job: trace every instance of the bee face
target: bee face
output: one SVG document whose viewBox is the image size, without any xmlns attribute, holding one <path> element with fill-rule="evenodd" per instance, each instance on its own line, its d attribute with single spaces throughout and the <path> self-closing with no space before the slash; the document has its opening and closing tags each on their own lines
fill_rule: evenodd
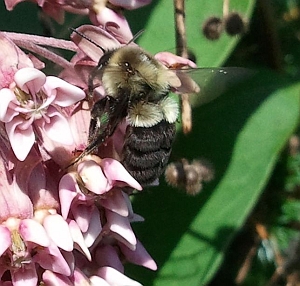
<svg viewBox="0 0 300 286">
<path fill-rule="evenodd" d="M 116 50 L 112 54 L 103 72 L 102 80 L 104 88 L 109 95 L 114 96 L 121 90 L 129 90 L 133 100 L 138 97 L 148 94 L 148 98 L 150 96 L 150 92 L 154 97 L 168 92 L 170 87 L 168 79 L 169 71 L 160 63 L 140 48 L 133 46 L 125 46 Z"/>
</svg>

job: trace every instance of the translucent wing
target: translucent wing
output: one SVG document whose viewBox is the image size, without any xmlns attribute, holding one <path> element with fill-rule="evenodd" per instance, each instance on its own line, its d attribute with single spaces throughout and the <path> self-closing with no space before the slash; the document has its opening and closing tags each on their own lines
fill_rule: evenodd
<svg viewBox="0 0 300 286">
<path fill-rule="evenodd" d="M 223 68 L 201 68 L 182 70 L 179 72 L 183 72 L 194 80 L 200 87 L 200 91 L 195 99 L 197 105 L 201 105 L 209 102 L 213 100 L 222 94 L 227 90 L 237 84 L 241 82 L 250 78 L 254 73 L 252 70 L 244 68 L 236 67 L 227 67 Z"/>
</svg>

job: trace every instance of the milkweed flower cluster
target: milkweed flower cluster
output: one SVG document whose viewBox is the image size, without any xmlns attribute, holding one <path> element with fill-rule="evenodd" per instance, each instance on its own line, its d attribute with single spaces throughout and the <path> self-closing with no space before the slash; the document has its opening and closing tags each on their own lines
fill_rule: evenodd
<svg viewBox="0 0 300 286">
<path fill-rule="evenodd" d="M 97 154 L 87 156 L 78 163 L 71 165 L 79 151 L 83 151 L 87 147 L 91 102 L 88 94 L 88 78 L 103 53 L 93 44 L 74 34 L 71 41 L 5 32 L 0 33 L 0 45 L 3 52 L 0 55 L 0 163 L 1 188 L 0 193 L 0 285 L 140 285 L 139 283 L 125 276 L 123 262 L 131 262 L 156 271 L 157 266 L 142 244 L 136 237 L 131 227 L 132 222 L 144 220 L 133 211 L 129 197 L 130 190 L 142 191 L 142 187 L 126 170 L 118 160 L 124 130 L 120 127 L 106 145 L 100 147 Z M 126 1 L 110 0 L 108 6 L 106 1 L 63 1 L 35 1 L 43 10 L 58 21 L 63 21 L 64 10 L 88 15 L 94 25 L 83 26 L 77 29 L 107 50 L 127 43 L 132 37 L 128 24 L 122 15 L 108 7 L 120 6 L 126 9 L 133 9 L 150 3 L 146 0 Z M 31 54 L 26 54 L 22 48 L 52 61 L 63 69 L 58 76 L 48 75 L 42 72 L 43 62 Z M 157 54 L 157 59 L 166 65 L 178 64 L 194 67 L 194 63 L 167 53 Z M 56 47 L 75 52 L 73 58 L 68 61 L 44 46 Z M 106 95 L 100 82 L 94 92 L 95 100 Z M 6 6 L 9 11 L 20 1 L 5 0 Z M 185 81 L 182 87 L 176 86 L 173 90 L 190 89 L 192 84 Z"/>
</svg>

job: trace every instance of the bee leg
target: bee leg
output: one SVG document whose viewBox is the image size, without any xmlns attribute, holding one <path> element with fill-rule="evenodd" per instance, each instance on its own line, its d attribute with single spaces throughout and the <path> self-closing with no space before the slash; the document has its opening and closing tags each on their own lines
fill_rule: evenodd
<svg viewBox="0 0 300 286">
<path fill-rule="evenodd" d="M 88 145 L 84 151 L 71 163 L 68 167 L 73 165 L 79 161 L 85 156 L 92 153 L 94 151 L 109 137 L 113 134 L 116 128 L 120 122 L 127 114 L 123 110 L 127 110 L 126 101 L 127 96 L 125 94 L 121 100 L 110 96 L 107 96 L 100 100 L 95 103 L 93 108 L 91 112 L 91 118 L 89 130 L 89 134 Z"/>
</svg>

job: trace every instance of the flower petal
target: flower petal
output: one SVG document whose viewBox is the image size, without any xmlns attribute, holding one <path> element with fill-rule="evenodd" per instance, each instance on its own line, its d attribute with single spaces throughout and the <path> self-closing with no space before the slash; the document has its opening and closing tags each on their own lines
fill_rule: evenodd
<svg viewBox="0 0 300 286">
<path fill-rule="evenodd" d="M 0 225 L 0 256 L 4 253 L 11 244 L 12 243 L 11 238 L 11 234 L 8 228 L 4 226 Z"/>
<path fill-rule="evenodd" d="M 142 188 L 140 184 L 131 176 L 120 162 L 114 159 L 109 158 L 105 158 L 101 161 L 100 165 L 101 165 L 106 176 L 108 180 L 112 182 L 111 184 L 114 185 L 115 181 L 121 181 L 126 183 L 133 188 L 138 190 L 142 190 Z"/>
<path fill-rule="evenodd" d="M 74 286 L 91 286 L 89 278 L 77 267 L 75 267 L 74 272 L 71 278 L 70 278 L 72 281 Z"/>
<path fill-rule="evenodd" d="M 80 176 L 87 189 L 92 192 L 96 194 L 102 194 L 106 192 L 107 188 L 108 182 L 102 171 L 101 167 L 94 161 L 93 160 L 89 160 L 83 162 L 79 164 L 77 169 Z"/>
<path fill-rule="evenodd" d="M 86 232 L 88 230 L 92 214 L 94 210 L 94 206 L 93 206 L 90 204 L 83 203 L 81 204 L 74 204 L 72 207 L 72 213 L 74 217 L 75 220 L 80 228 L 82 232 Z"/>
<path fill-rule="evenodd" d="M 39 126 L 39 127 L 44 129 L 45 132 L 50 139 L 59 143 L 67 145 L 71 145 L 75 142 L 73 142 L 73 138 L 68 121 L 55 107 L 51 106 L 50 105 L 47 111 L 47 115 L 50 119 L 49 123 L 41 119 L 35 121 L 35 125 Z"/>
<path fill-rule="evenodd" d="M 111 245 L 98 245 L 96 249 L 94 258 L 96 262 L 97 260 L 97 265 L 99 265 L 99 267 L 105 266 L 109 266 L 123 273 L 124 271 L 124 267 L 121 261 L 120 260 L 119 254 L 117 250 L 118 249 Z"/>
<path fill-rule="evenodd" d="M 80 248 L 79 250 L 86 256 L 89 261 L 91 261 L 91 256 L 90 252 L 85 243 L 83 235 L 79 227 L 75 221 L 73 220 L 69 220 L 69 224 L 68 222 L 70 232 L 73 240 L 76 243 L 75 245 L 76 249 Z M 76 247 L 76 245 L 77 243 L 78 247 Z"/>
<path fill-rule="evenodd" d="M 61 253 L 57 246 L 53 243 L 48 247 L 39 250 L 33 258 L 34 262 L 38 263 L 41 267 L 47 270 L 47 269 L 52 271 L 63 275 L 70 276 L 71 274 L 71 269 L 69 265 Z"/>
<path fill-rule="evenodd" d="M 3 122 L 8 122 L 12 120 L 12 118 L 19 114 L 19 112 L 18 112 L 13 109 L 9 107 L 9 105 L 12 101 L 16 102 L 16 98 L 14 93 L 9 89 L 8 88 L 4 88 L 0 90 L 1 105 L 0 106 L 0 120 Z"/>
<path fill-rule="evenodd" d="M 91 117 L 90 116 L 91 113 L 89 109 L 88 104 L 87 102 L 83 102 L 82 105 L 81 109 L 72 114 L 71 117 L 68 118 L 69 124 L 71 130 L 75 145 L 77 150 L 83 150 L 86 148 L 87 140 L 88 142 L 89 125 Z"/>
<path fill-rule="evenodd" d="M 19 232 L 25 241 L 29 241 L 42 246 L 44 247 L 48 247 L 50 245 L 50 241 L 48 236 L 45 230 L 41 224 L 36 221 L 32 219 L 25 219 L 21 221 L 19 228 Z"/>
<path fill-rule="evenodd" d="M 159 52 L 153 57 L 168 67 L 175 65 L 182 65 L 193 68 L 196 68 L 197 66 L 194 62 L 190 60 L 176 55 L 169 52 Z"/>
<path fill-rule="evenodd" d="M 59 196 L 61 207 L 61 212 L 64 219 L 66 219 L 68 215 L 72 201 L 77 195 L 77 190 L 79 190 L 75 179 L 73 175 L 69 174 L 65 174 L 61 179 L 59 185 Z"/>
<path fill-rule="evenodd" d="M 116 48 L 120 47 L 120 43 L 116 39 L 103 29 L 92 25 L 83 25 L 76 29 L 83 34 L 90 39 L 91 39 L 105 50 L 112 50 Z M 71 35 L 72 41 L 88 56 L 96 63 L 100 60 L 99 59 L 104 53 L 93 43 L 92 43 L 81 36 L 74 32 Z"/>
<path fill-rule="evenodd" d="M 65 276 L 57 273 L 53 273 L 52 271 L 47 270 L 42 274 L 43 282 L 48 286 L 58 286 L 56 285 L 63 286 L 72 286 L 73 284 L 68 277 Z"/>
<path fill-rule="evenodd" d="M 122 216 L 127 217 L 129 213 L 126 200 L 125 199 L 123 195 L 121 190 L 117 189 L 110 191 L 110 195 L 98 201 L 104 207 L 112 211 L 117 213 Z"/>
<path fill-rule="evenodd" d="M 91 286 L 112 286 L 105 281 L 105 280 L 100 277 L 94 275 L 90 277 Z"/>
<path fill-rule="evenodd" d="M 57 77 L 52 76 L 48 76 L 44 85 L 43 88 L 46 93 L 46 94 L 55 96 L 55 100 L 52 102 L 62 107 L 70 106 L 70 105 L 74 104 L 79 101 L 84 99 L 86 97 L 85 92 L 81 89 Z"/>
<path fill-rule="evenodd" d="M 127 241 L 129 242 L 129 244 L 135 247 L 137 242 L 136 238 L 133 232 L 130 224 L 128 219 L 108 210 L 106 210 L 107 224 L 105 227 L 109 228 L 111 231 L 117 233 Z"/>
<path fill-rule="evenodd" d="M 102 229 L 102 227 L 98 210 L 95 208 L 93 208 L 93 212 L 91 216 L 91 218 L 89 222 L 88 229 L 84 234 L 85 245 L 86 244 L 88 248 L 89 247 L 93 244 L 100 233 Z"/>
<path fill-rule="evenodd" d="M 2 33 L 0 33 L 0 45 L 1 49 L 0 58 L 0 67 L 1 65 L 0 74 L 0 89 L 5 87 L 7 88 L 12 84 L 15 73 L 18 69 L 29 66 L 32 67 L 33 65 L 31 61 L 27 55 L 16 45 L 8 38 Z"/>
<path fill-rule="evenodd" d="M 23 68 L 17 71 L 14 77 L 15 81 L 19 88 L 27 93 L 32 94 L 32 95 L 37 93 L 41 89 L 44 84 L 46 80 L 46 77 L 44 73 L 34 68 L 27 67 L 29 68 Z"/>
<path fill-rule="evenodd" d="M 132 263 L 146 267 L 152 270 L 157 270 L 157 266 L 155 262 L 144 247 L 140 241 L 137 241 L 136 247 L 137 248 L 133 251 L 123 244 L 119 242 L 119 246 L 122 252 L 130 263 Z"/>
<path fill-rule="evenodd" d="M 123 274 L 119 272 L 113 268 L 109 267 L 101 267 L 97 272 L 98 275 L 107 281 L 110 286 L 143 286 L 139 283 L 129 278 Z"/>
<path fill-rule="evenodd" d="M 23 130 L 18 127 L 24 123 L 24 119 L 18 116 L 19 117 L 14 117 L 11 121 L 5 124 L 6 130 L 13 150 L 15 155 L 20 161 L 24 161 L 31 149 L 35 141 L 35 136 L 31 125 L 29 125 L 27 129 Z"/>
<path fill-rule="evenodd" d="M 36 267 L 35 267 L 34 263 L 30 263 L 30 265 L 26 265 L 26 267 L 22 267 L 15 270 L 16 271 L 11 271 L 12 278 L 12 282 L 14 286 L 25 286 L 23 285 L 30 286 L 35 286 L 37 285 L 38 279 L 36 271 Z"/>
<path fill-rule="evenodd" d="M 67 222 L 61 216 L 57 214 L 52 214 L 54 215 L 49 215 L 45 217 L 43 224 L 49 236 L 56 245 L 62 249 L 66 251 L 72 251 L 73 249 L 73 243 Z"/>
<path fill-rule="evenodd" d="M 127 44 L 133 37 L 131 30 L 127 21 L 125 17 L 120 13 L 118 13 L 106 7 L 103 9 L 98 13 L 91 13 L 90 15 L 90 19 L 95 26 L 97 26 L 104 27 L 106 31 L 107 31 L 115 37 L 119 42 L 123 44 Z"/>
</svg>

